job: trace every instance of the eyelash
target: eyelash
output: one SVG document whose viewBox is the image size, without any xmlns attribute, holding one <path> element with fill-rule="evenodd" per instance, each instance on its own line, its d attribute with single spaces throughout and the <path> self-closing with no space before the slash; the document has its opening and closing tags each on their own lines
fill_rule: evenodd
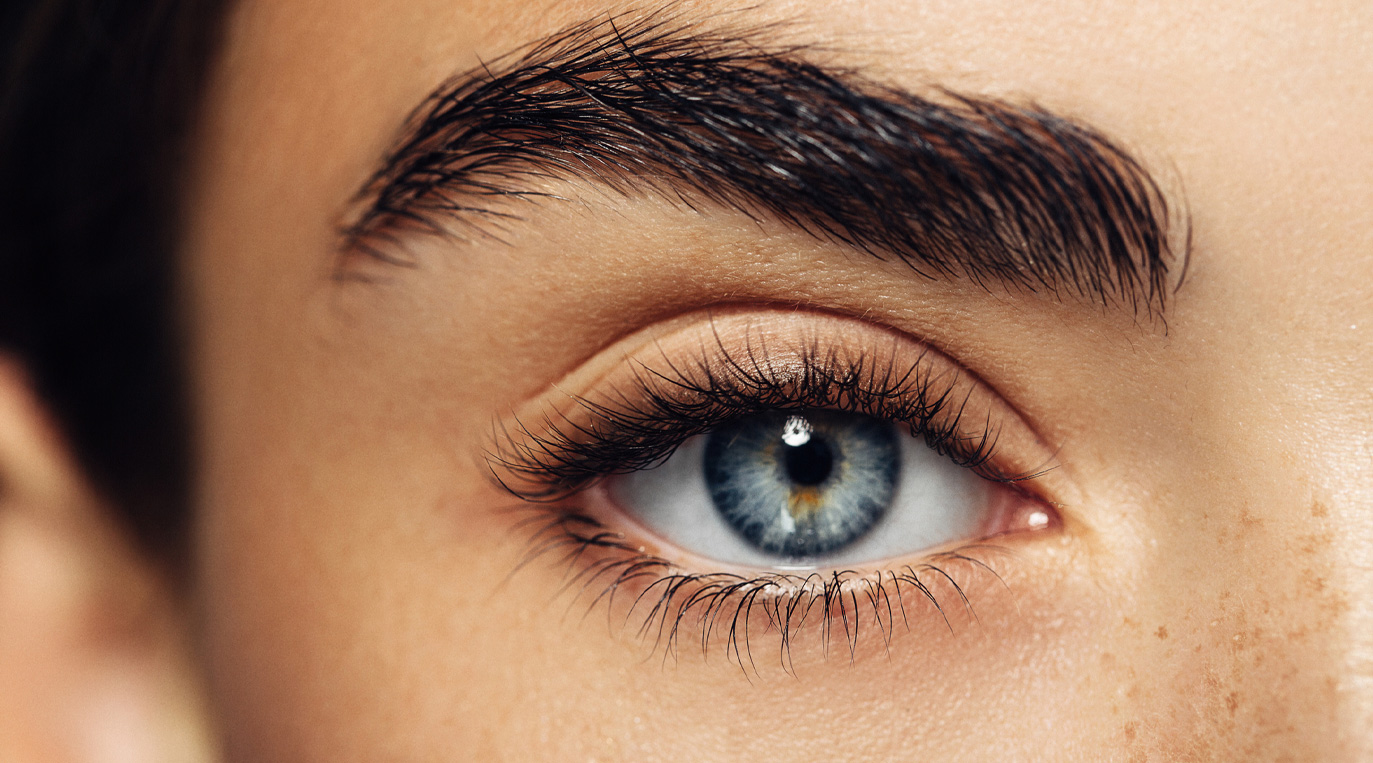
<svg viewBox="0 0 1373 763">
<path fill-rule="evenodd" d="M 488 458 L 503 488 L 525 501 L 559 501 L 603 477 L 651 468 L 666 460 L 680 443 L 737 419 L 766 410 L 832 408 L 887 419 L 907 426 L 912 436 L 922 437 L 929 448 L 990 481 L 1013 483 L 1031 479 L 1035 474 L 1004 474 L 994 466 L 997 432 L 989 420 L 978 435 L 962 435 L 963 407 L 968 399 L 955 397 L 956 377 L 945 381 L 920 358 L 902 370 L 894 363 L 876 364 L 869 358 L 842 359 L 834 352 L 824 354 L 812 344 L 797 362 L 801 373 L 781 375 L 750 349 L 740 361 L 720 348 L 717 363 L 703 356 L 689 370 L 673 364 L 666 374 L 641 365 L 633 380 L 633 389 L 613 391 L 613 404 L 572 396 L 572 401 L 591 421 L 579 424 L 564 414 L 561 426 L 550 420 L 542 431 L 517 423 L 513 430 L 502 430 Z"/>
<path fill-rule="evenodd" d="M 603 602 L 611 614 L 618 594 L 628 586 L 648 580 L 632 602 L 620 626 L 628 626 L 636 611 L 644 613 L 634 631 L 642 639 L 652 638 L 652 649 L 667 659 L 677 656 L 685 626 L 693 622 L 700 628 L 700 651 L 707 655 L 715 638 L 724 638 L 723 653 L 747 673 L 760 674 L 750 639 L 756 614 L 767 618 L 762 630 L 775 632 L 780 640 L 778 656 L 783 671 L 796 675 L 792 648 L 801 626 L 819 622 L 822 652 L 828 657 L 833 639 L 841 628 L 850 662 L 856 660 L 863 613 L 869 610 L 884 647 L 889 647 L 898 625 L 909 631 L 911 623 L 903 587 L 926 600 L 951 634 L 956 630 L 939 592 L 946 589 L 969 617 L 978 618 L 964 586 L 955 578 L 955 564 L 970 572 L 990 574 L 1003 588 L 1007 584 L 988 561 L 973 555 L 1010 554 L 1009 548 L 979 542 L 929 556 L 920 562 L 866 576 L 850 570 L 806 574 L 768 573 L 748 576 L 731 573 L 682 573 L 671 561 L 642 551 L 595 519 L 575 510 L 541 511 L 516 526 L 533 534 L 526 553 L 517 570 L 544 556 L 555 555 L 570 571 L 561 591 L 575 591 L 574 600 L 580 600 L 601 581 L 601 590 L 586 604 L 588 613 Z M 587 561 L 596 551 L 606 557 Z M 608 624 L 616 628 L 613 613 Z"/>
<path fill-rule="evenodd" d="M 838 570 L 823 574 L 686 572 L 668 559 L 648 553 L 581 507 L 576 499 L 606 477 L 654 467 L 665 460 L 686 440 L 708 432 L 732 420 L 766 410 L 830 408 L 880 417 L 904 425 L 930 448 L 988 480 L 1018 487 L 1039 473 L 1010 474 L 995 466 L 998 431 L 989 417 L 973 434 L 965 433 L 964 415 L 971 392 L 957 395 L 961 372 L 933 368 L 923 352 L 916 361 L 899 367 L 894 359 L 875 360 L 870 354 L 847 358 L 812 344 L 782 371 L 768 363 L 765 348 L 747 348 L 738 359 L 719 346 L 687 365 L 669 363 L 667 372 L 638 365 L 628 386 L 612 390 L 605 403 L 570 395 L 571 412 L 544 416 L 538 429 L 519 423 L 499 430 L 487 457 L 496 483 L 520 500 L 516 530 L 530 539 L 519 569 L 550 556 L 568 571 L 562 591 L 575 590 L 574 602 L 591 595 L 587 612 L 604 603 L 612 620 L 617 596 L 630 587 L 639 588 L 621 625 L 626 627 L 641 612 L 636 632 L 667 656 L 676 655 L 685 624 L 699 624 L 702 652 L 718 637 L 724 637 L 724 653 L 741 667 L 758 672 L 750 644 L 751 622 L 760 615 L 781 640 L 780 659 L 784 670 L 795 671 L 790 649 L 801 626 L 818 621 L 823 651 L 840 631 L 852 660 L 857 650 L 861 612 L 868 612 L 887 646 L 898 624 L 910 628 L 903 587 L 920 595 L 950 630 L 954 628 L 939 594 L 947 592 L 974 619 L 971 601 L 951 569 L 990 574 L 1004 587 L 1001 575 L 982 557 L 1008 549 L 981 541 L 928 557 L 920 563 L 872 573 Z"/>
</svg>

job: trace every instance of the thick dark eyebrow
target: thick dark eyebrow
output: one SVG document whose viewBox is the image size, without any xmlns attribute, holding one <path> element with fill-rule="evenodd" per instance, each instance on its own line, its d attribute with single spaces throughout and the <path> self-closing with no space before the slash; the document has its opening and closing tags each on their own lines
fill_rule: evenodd
<svg viewBox="0 0 1373 763">
<path fill-rule="evenodd" d="M 406 234 L 417 231 L 449 236 L 464 228 L 493 235 L 518 214 L 508 200 L 550 197 L 536 189 L 546 179 L 588 179 L 625 194 L 653 191 L 692 207 L 714 204 L 775 220 L 883 259 L 898 258 L 925 278 L 955 277 L 1155 312 L 1163 308 L 1175 255 L 1169 234 L 1170 210 L 1164 193 L 1139 162 L 1096 130 L 1043 109 L 937 89 L 924 96 L 883 85 L 854 72 L 808 62 L 805 47 L 767 48 L 767 29 L 712 31 L 659 14 L 636 20 L 609 18 L 581 24 L 448 81 L 414 112 L 404 135 L 359 196 L 359 211 L 344 231 L 346 247 L 397 262 Z"/>
</svg>

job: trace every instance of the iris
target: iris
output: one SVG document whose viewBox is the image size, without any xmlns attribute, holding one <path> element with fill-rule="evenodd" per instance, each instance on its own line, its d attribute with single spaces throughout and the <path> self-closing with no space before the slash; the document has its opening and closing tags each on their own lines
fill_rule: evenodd
<svg viewBox="0 0 1373 763">
<path fill-rule="evenodd" d="M 832 410 L 772 411 L 738 420 L 714 430 L 706 441 L 703 463 L 706 486 L 716 510 L 734 532 L 758 550 L 784 557 L 808 557 L 834 552 L 859 540 L 880 521 L 893 501 L 901 469 L 901 447 L 893 424 L 865 415 Z"/>
</svg>

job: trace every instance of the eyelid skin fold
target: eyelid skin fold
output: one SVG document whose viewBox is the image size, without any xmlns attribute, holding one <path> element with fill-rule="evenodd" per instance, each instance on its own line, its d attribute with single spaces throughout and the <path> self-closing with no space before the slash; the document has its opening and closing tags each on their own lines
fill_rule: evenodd
<svg viewBox="0 0 1373 763">
<path fill-rule="evenodd" d="M 686 627 L 699 627 L 703 647 L 719 636 L 727 656 L 744 666 L 752 637 L 779 638 L 786 669 L 803 624 L 816 624 L 822 651 L 841 633 L 852 656 L 861 622 L 886 642 L 920 610 L 952 629 L 957 611 L 972 612 L 967 586 L 1005 585 L 999 567 L 1022 534 L 1059 530 L 1058 500 L 1063 478 L 1055 474 L 1051 450 L 995 391 L 940 352 L 904 334 L 860 320 L 806 311 L 743 310 L 684 317 L 615 344 L 498 424 L 487 457 L 494 479 L 516 500 L 517 531 L 530 539 L 522 567 L 540 558 L 566 566 L 565 588 L 592 606 L 605 605 L 612 617 L 667 654 L 674 653 Z M 683 442 L 746 414 L 786 408 L 831 408 L 891 420 L 936 452 L 993 482 L 996 495 L 978 538 L 852 569 L 745 569 L 694 556 L 655 536 L 616 509 L 601 485 L 605 477 L 657 466 Z"/>
</svg>

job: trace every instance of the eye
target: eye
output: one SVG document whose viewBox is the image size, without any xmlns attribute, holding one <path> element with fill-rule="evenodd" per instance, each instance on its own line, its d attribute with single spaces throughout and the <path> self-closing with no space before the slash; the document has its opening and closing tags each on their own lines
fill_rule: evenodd
<svg viewBox="0 0 1373 763">
<path fill-rule="evenodd" d="M 822 656 L 831 637 L 842 633 L 852 654 L 859 632 L 885 634 L 918 618 L 919 611 L 952 628 L 950 598 L 972 611 L 967 586 L 998 581 L 1007 589 L 998 552 L 1063 525 L 1056 509 L 1072 484 L 1052 474 L 1053 453 L 1014 408 L 990 386 L 938 350 L 866 321 L 800 312 L 744 312 L 685 318 L 677 330 L 624 340 L 626 347 L 608 349 L 495 430 L 498 439 L 488 458 L 498 485 L 522 501 L 513 513 L 529 544 L 521 568 L 541 557 L 566 571 L 562 589 L 606 611 L 667 655 L 693 626 L 704 649 L 716 637 L 740 664 L 751 661 L 749 639 L 766 634 L 785 661 L 805 624 L 815 623 Z"/>
<path fill-rule="evenodd" d="M 720 563 L 765 568 L 804 569 L 881 561 L 984 536 L 999 509 L 998 493 L 1006 491 L 935 451 L 890 421 L 855 412 L 812 409 L 765 412 L 727 422 L 707 434 L 688 439 L 658 467 L 612 477 L 605 486 L 612 503 L 669 544 Z"/>
</svg>

